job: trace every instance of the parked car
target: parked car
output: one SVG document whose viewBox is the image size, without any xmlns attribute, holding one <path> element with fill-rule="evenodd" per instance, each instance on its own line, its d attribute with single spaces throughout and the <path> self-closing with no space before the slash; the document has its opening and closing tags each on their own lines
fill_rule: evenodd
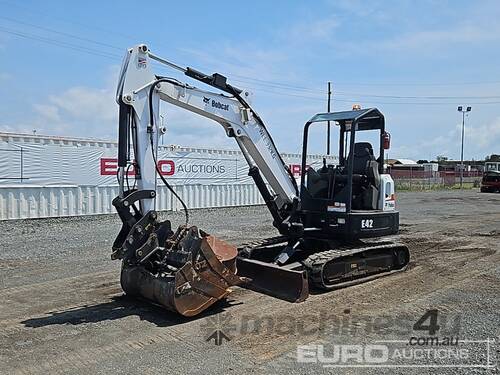
<svg viewBox="0 0 500 375">
<path fill-rule="evenodd" d="M 498 171 L 489 171 L 484 173 L 481 183 L 480 191 L 483 192 L 500 192 L 500 172 Z"/>
</svg>

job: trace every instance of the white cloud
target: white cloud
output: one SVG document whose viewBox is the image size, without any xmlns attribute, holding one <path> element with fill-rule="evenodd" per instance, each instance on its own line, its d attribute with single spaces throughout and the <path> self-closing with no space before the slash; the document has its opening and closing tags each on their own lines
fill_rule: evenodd
<svg viewBox="0 0 500 375">
<path fill-rule="evenodd" d="M 373 0 L 368 2 L 361 0 L 330 0 L 326 2 L 331 6 L 345 12 L 349 13 L 349 15 L 360 18 L 370 16 L 372 20 L 374 16 L 378 19 L 386 19 L 385 14 L 382 10 L 386 12 L 390 11 L 391 7 L 387 5 L 387 2 L 380 3 Z"/>
<path fill-rule="evenodd" d="M 37 129 L 38 134 L 46 134 L 67 135 L 108 139 L 115 140 L 117 135 L 118 109 L 114 99 L 114 91 L 110 88 L 97 89 L 86 87 L 73 87 L 57 95 L 52 95 L 44 102 L 35 104 L 33 106 L 38 118 L 28 127 L 3 127 L 5 131 L 14 131 L 20 129 Z M 224 148 L 234 149 L 237 147 L 233 140 L 227 137 L 222 126 L 215 122 L 178 108 L 172 105 L 164 104 L 161 111 L 164 116 L 167 133 L 164 138 L 164 144 L 176 144 L 186 146 Z"/>
<path fill-rule="evenodd" d="M 389 152 L 393 157 L 404 157 L 418 159 L 425 159 L 429 158 L 433 159 L 438 155 L 442 155 L 457 159 L 460 155 L 462 123 L 459 123 L 445 134 L 432 137 L 425 137 L 422 139 L 414 141 L 412 144 L 393 147 Z M 477 158 L 481 158 L 493 153 L 498 153 L 498 144 L 500 144 L 500 116 L 492 121 L 477 125 L 467 122 L 465 127 L 464 138 L 464 159 L 470 159 L 472 154 Z"/>
<path fill-rule="evenodd" d="M 312 20 L 308 22 L 302 22 L 297 24 L 288 31 L 289 36 L 293 38 L 295 42 L 298 40 L 306 42 L 310 42 L 314 40 L 319 40 L 319 41 L 331 38 L 334 30 L 338 28 L 341 24 L 339 20 L 333 13 L 328 16 L 323 18 Z"/>
<path fill-rule="evenodd" d="M 48 104 L 34 104 L 34 106 L 33 106 L 35 110 L 40 116 L 48 121 L 53 122 L 61 122 L 61 118 L 59 113 L 59 109 L 57 106 Z"/>
<path fill-rule="evenodd" d="M 98 89 L 86 87 L 74 87 L 56 95 L 51 95 L 44 102 L 34 104 L 33 107 L 37 115 L 37 117 L 33 124 L 39 134 L 46 134 L 69 135 L 88 137 L 104 137 L 108 138 L 113 137 L 116 131 L 117 123 L 117 115 L 118 109 L 114 99 L 114 93 L 110 88 Z"/>
<path fill-rule="evenodd" d="M 409 32 L 397 37 L 383 41 L 376 47 L 393 50 L 433 50 L 437 48 L 442 49 L 456 48 L 457 44 L 462 45 L 469 43 L 489 42 L 498 41 L 500 37 L 498 28 L 493 29 L 487 25 L 476 24 L 472 25 L 461 25 L 445 29 L 426 30 Z"/>
<path fill-rule="evenodd" d="M 0 131 L 5 132 L 14 132 L 19 131 L 19 128 L 15 126 L 5 124 L 1 124 L 0 127 Z"/>
<path fill-rule="evenodd" d="M 288 64 L 289 55 L 287 48 L 282 48 L 278 50 L 274 48 L 264 48 L 251 44 L 242 44 L 234 45 L 226 43 L 225 45 L 217 46 L 207 45 L 206 49 L 193 49 L 185 48 L 181 50 L 189 56 L 191 60 L 189 65 L 200 70 L 204 70 L 207 73 L 217 72 L 230 77 L 233 75 L 236 81 L 241 76 L 248 77 L 252 77 L 263 80 L 272 80 L 278 77 L 290 79 L 291 74 L 282 68 Z"/>
<path fill-rule="evenodd" d="M 498 117 L 491 122 L 478 126 L 467 126 L 465 129 L 465 138 L 469 147 L 478 150 L 484 150 L 486 154 L 494 152 L 498 152 L 498 146 L 500 143 L 500 117 Z M 461 128 L 459 125 L 456 130 L 458 132 Z"/>
<path fill-rule="evenodd" d="M 90 120 L 107 122 L 115 119 L 117 107 L 114 98 L 113 92 L 109 89 L 96 89 L 84 87 L 75 87 L 71 88 L 59 95 L 53 95 L 49 97 L 49 102 L 59 109 L 61 112 L 65 112 L 68 117 L 80 120 Z"/>
<path fill-rule="evenodd" d="M 310 102 L 299 97 L 281 96 L 289 91 L 286 87 L 275 86 L 272 82 L 285 82 L 291 84 L 304 85 L 304 77 L 297 71 L 289 68 L 295 64 L 290 64 L 290 54 L 295 52 L 287 46 L 283 45 L 279 48 L 266 48 L 249 45 L 227 45 L 216 48 L 207 45 L 206 50 L 196 50 L 184 49 L 183 52 L 191 56 L 191 67 L 210 73 L 216 71 L 229 77 L 229 82 L 239 87 L 248 89 L 256 95 L 252 99 L 252 106 L 262 117 L 277 144 L 279 150 L 283 152 L 294 152 L 300 149 L 302 128 L 305 122 L 315 113 L 324 109 L 323 103 L 316 101 Z M 191 143 L 204 146 L 213 144 L 219 147 L 236 149 L 235 141 L 226 137 L 221 126 L 200 116 L 194 116 L 185 111 L 175 109 L 176 113 L 173 119 L 170 112 L 171 137 L 180 140 L 174 143 L 187 145 Z M 213 91 L 218 91 L 198 83 L 196 86 Z M 298 95 L 312 95 L 307 93 L 296 92 L 289 92 Z M 252 77 L 258 80 L 250 80 L 243 77 Z M 268 81 L 263 87 L 262 80 Z"/>
<path fill-rule="evenodd" d="M 458 9 L 447 9 L 443 18 L 448 22 L 436 23 L 417 17 L 412 11 L 416 5 L 406 2 L 402 5 L 374 1 L 368 3 L 355 0 L 332 0 L 330 9 L 314 8 L 303 17 L 291 18 L 291 26 L 268 32 L 269 40 L 262 43 L 253 40 L 215 39 L 206 43 L 202 49 L 182 49 L 187 65 L 209 73 L 216 71 L 229 76 L 236 86 L 255 87 L 255 109 L 262 115 L 281 151 L 294 151 L 299 148 L 303 122 L 316 112 L 323 110 L 324 102 L 306 101 L 301 98 L 276 96 L 278 88 L 237 76 L 311 87 L 310 77 L 323 80 L 315 67 L 334 57 L 350 57 L 361 54 L 374 55 L 374 51 L 384 56 L 382 64 L 390 64 L 397 60 L 410 57 L 411 62 L 402 68 L 419 72 L 419 60 L 415 55 L 445 48 L 457 48 L 461 43 L 494 42 L 500 38 L 496 23 L 481 22 L 477 16 L 469 15 L 467 19 L 448 17 L 449 13 L 458 13 Z M 102 88 L 72 87 L 59 94 L 51 95 L 33 106 L 38 118 L 26 128 L 37 127 L 43 133 L 115 138 L 117 125 L 117 107 L 114 101 L 114 88 L 119 67 L 112 67 Z M 401 123 L 391 126 L 418 125 L 433 132 L 408 135 L 401 131 L 390 153 L 401 157 L 428 158 L 439 154 L 456 155 L 459 148 L 460 134 L 456 129 L 450 130 L 447 113 L 443 111 L 435 114 L 435 118 L 430 120 L 420 111 L 403 107 L 386 110 L 381 106 L 382 111 L 395 117 L 396 113 L 403 117 Z M 234 140 L 228 139 L 219 124 L 171 106 L 165 107 L 166 123 L 169 130 L 164 142 L 186 145 L 236 148 Z M 481 155 L 485 154 L 484 149 L 495 146 L 490 139 L 498 138 L 498 121 L 480 126 L 481 132 L 466 133 L 466 148 L 472 152 L 473 148 Z M 429 87 L 418 93 L 415 88 L 402 87 L 400 93 L 389 87 L 385 93 L 384 86 L 370 89 L 374 94 L 403 95 L 428 95 Z M 452 88 L 447 92 L 432 92 L 432 95 L 486 95 L 486 92 L 469 92 L 470 88 Z M 336 74 L 340 67 L 332 62 L 329 71 L 323 70 L 324 77 Z M 334 100 L 336 109 L 349 106 Z M 373 60 L 368 59 L 361 62 L 369 69 Z M 352 77 L 344 73 L 340 81 L 349 81 Z M 450 53 L 436 53 L 436 58 L 450 56 Z M 297 95 L 316 95 L 306 92 L 291 92 Z M 359 22 L 361 28 L 349 28 Z M 436 72 L 444 67 L 436 64 Z M 417 80 L 411 76 L 406 81 Z M 438 125 L 449 127 L 442 130 Z M 281 92 L 288 93 L 284 87 Z"/>
<path fill-rule="evenodd" d="M 454 152 L 453 145 L 455 140 L 450 136 L 444 136 L 442 135 L 431 138 L 420 139 L 410 143 L 411 144 L 403 144 L 392 147 L 388 152 L 391 158 L 407 158 L 416 160 L 423 159 L 429 159 L 431 160 L 435 159 L 437 155 L 449 155 Z"/>
<path fill-rule="evenodd" d="M 120 66 L 113 65 L 108 68 L 103 88 L 80 86 L 71 87 L 57 94 L 50 94 L 43 100 L 33 103 L 31 116 L 33 119 L 29 122 L 30 114 L 24 117 L 23 123 L 10 124 L 2 126 L 2 130 L 26 132 L 36 128 L 38 134 L 75 136 L 110 139 L 112 140 L 116 138 L 118 115 L 118 107 L 115 101 L 115 87 Z"/>
</svg>

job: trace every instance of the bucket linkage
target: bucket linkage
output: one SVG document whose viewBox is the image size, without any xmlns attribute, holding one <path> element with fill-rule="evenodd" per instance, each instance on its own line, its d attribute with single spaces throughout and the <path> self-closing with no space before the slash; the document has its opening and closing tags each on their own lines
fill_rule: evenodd
<svg viewBox="0 0 500 375">
<path fill-rule="evenodd" d="M 236 266 L 237 248 L 200 230 L 195 226 L 180 226 L 174 234 L 169 221 L 160 222 L 156 221 L 157 213 L 151 210 L 132 226 L 121 246 L 115 246 L 111 259 L 122 259 L 121 284 L 122 288 L 127 295 L 142 298 L 185 316 L 195 316 L 228 295 L 231 291 L 230 287 L 244 283 L 246 279 L 236 275 Z"/>
</svg>

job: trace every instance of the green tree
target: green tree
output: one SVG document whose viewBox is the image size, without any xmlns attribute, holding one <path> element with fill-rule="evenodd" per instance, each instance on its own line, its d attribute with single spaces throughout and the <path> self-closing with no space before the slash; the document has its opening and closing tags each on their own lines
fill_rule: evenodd
<svg viewBox="0 0 500 375">
<path fill-rule="evenodd" d="M 498 162 L 500 162 L 500 155 L 498 154 L 492 154 L 488 156 L 486 156 L 485 161 Z"/>
</svg>

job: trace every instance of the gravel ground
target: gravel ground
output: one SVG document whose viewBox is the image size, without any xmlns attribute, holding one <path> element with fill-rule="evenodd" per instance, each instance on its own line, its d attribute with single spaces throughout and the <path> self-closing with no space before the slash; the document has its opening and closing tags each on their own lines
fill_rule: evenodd
<svg viewBox="0 0 500 375">
<path fill-rule="evenodd" d="M 119 262 L 109 260 L 111 244 L 120 226 L 115 215 L 91 217 L 0 222 L 0 230 L 3 234 L 0 252 L 0 373 L 70 373 L 74 374 L 139 373 L 323 373 L 413 373 L 498 373 L 500 277 L 500 224 L 499 195 L 457 190 L 398 194 L 398 208 L 401 213 L 401 233 L 394 238 L 407 244 L 413 256 L 408 271 L 360 285 L 328 293 L 314 293 L 302 304 L 292 304 L 236 287 L 230 298 L 196 319 L 184 319 L 150 305 L 124 297 L 119 286 Z M 297 363 L 297 345 L 323 345 L 327 357 L 332 355 L 335 345 L 383 344 L 409 350 L 408 341 L 412 336 L 420 337 L 429 336 L 425 331 L 413 331 L 413 324 L 429 309 L 438 309 L 439 337 L 457 337 L 461 340 L 497 340 L 489 345 L 492 368 L 466 367 L 410 368 L 406 367 L 323 367 L 321 363 Z M 193 210 L 191 222 L 203 229 L 237 245 L 250 240 L 275 235 L 266 207 L 220 209 Z M 461 343 L 470 351 L 469 358 L 459 362 L 471 365 L 487 361 L 486 343 Z M 205 340 L 218 327 L 231 339 L 218 346 Z M 171 220 L 181 224 L 183 213 L 167 213 Z M 395 358 L 384 365 L 400 366 L 409 362 Z M 436 360 L 435 365 L 458 363 L 456 359 Z M 380 343 L 381 340 L 398 340 L 404 343 Z M 432 350 L 429 345 L 416 348 Z"/>
</svg>

